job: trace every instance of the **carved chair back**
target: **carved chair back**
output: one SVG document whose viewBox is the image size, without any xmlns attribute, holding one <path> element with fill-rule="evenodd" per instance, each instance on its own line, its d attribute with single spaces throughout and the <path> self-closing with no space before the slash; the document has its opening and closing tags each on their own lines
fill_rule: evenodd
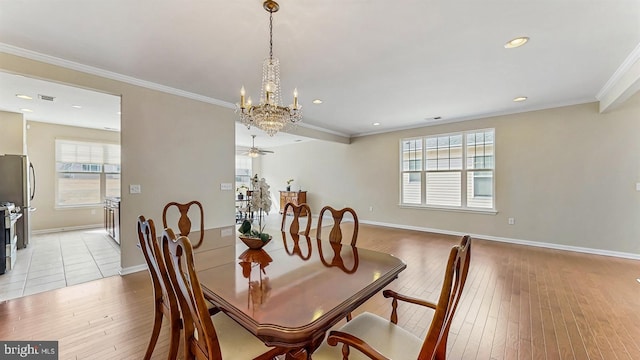
<svg viewBox="0 0 640 360">
<path fill-rule="evenodd" d="M 191 207 L 195 206 L 199 209 L 200 235 L 198 242 L 194 244 L 194 248 L 198 248 L 202 243 L 204 236 L 204 213 L 202 204 L 198 201 L 195 200 L 184 204 L 175 202 L 171 202 L 165 205 L 162 216 L 163 224 L 164 229 L 168 228 L 167 213 L 171 207 L 176 207 L 180 214 L 178 221 L 179 236 L 189 236 L 192 226 L 192 222 L 188 215 Z"/>
<path fill-rule="evenodd" d="M 350 213 L 353 218 L 353 232 L 351 242 L 352 247 L 356 245 L 359 225 L 357 214 L 353 209 L 349 207 L 337 210 L 329 206 L 324 206 L 320 212 L 317 226 L 316 235 L 317 239 L 321 239 L 322 226 L 324 213 L 328 210 L 330 212 L 334 222 L 329 234 L 329 241 L 339 243 L 342 241 L 342 233 L 341 226 L 345 213 Z"/>
<path fill-rule="evenodd" d="M 301 234 L 305 236 L 309 235 L 311 227 L 311 210 L 308 204 L 304 203 L 297 205 L 288 201 L 283 210 L 281 227 L 281 231 L 283 232 L 287 231 L 286 225 L 288 221 L 288 211 L 291 207 L 291 209 L 293 216 L 289 225 L 288 233 L 295 234 Z M 305 228 L 303 232 L 300 232 L 300 224 L 299 224 L 301 215 L 307 215 L 307 223 Z"/>
</svg>

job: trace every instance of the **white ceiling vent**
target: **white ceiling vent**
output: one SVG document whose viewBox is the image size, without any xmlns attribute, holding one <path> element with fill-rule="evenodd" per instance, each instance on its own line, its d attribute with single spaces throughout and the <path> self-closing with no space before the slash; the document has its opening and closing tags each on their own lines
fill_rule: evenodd
<svg viewBox="0 0 640 360">
<path fill-rule="evenodd" d="M 38 93 L 38 98 L 42 100 L 49 101 L 54 101 L 55 97 L 47 95 L 39 94 Z"/>
</svg>

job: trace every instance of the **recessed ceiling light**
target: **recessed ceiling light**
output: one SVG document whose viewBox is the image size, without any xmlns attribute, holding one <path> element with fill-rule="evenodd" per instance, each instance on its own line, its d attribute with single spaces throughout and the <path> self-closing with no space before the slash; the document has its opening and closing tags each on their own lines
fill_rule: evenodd
<svg viewBox="0 0 640 360">
<path fill-rule="evenodd" d="M 430 121 L 437 121 L 442 119 L 442 117 L 440 116 L 428 116 L 430 117 L 426 117 L 425 120 Z"/>
<path fill-rule="evenodd" d="M 26 108 L 21 108 L 20 111 L 25 112 L 33 112 L 33 110 Z"/>
<path fill-rule="evenodd" d="M 15 96 L 19 98 L 28 100 L 32 100 L 33 98 L 27 95 L 23 94 L 16 94 Z"/>
<path fill-rule="evenodd" d="M 311 102 L 314 104 L 322 104 L 323 102 L 323 101 L 319 99 L 316 99 Z"/>
<path fill-rule="evenodd" d="M 71 105 L 71 107 L 76 109 L 80 109 L 83 107 L 79 105 Z"/>
<path fill-rule="evenodd" d="M 528 98 L 524 96 L 520 96 L 515 98 L 512 100 L 515 102 L 522 102 L 527 100 Z"/>
<path fill-rule="evenodd" d="M 375 122 L 371 125 L 375 126 L 379 126 L 381 124 L 379 122 Z"/>
<path fill-rule="evenodd" d="M 121 112 L 119 111 L 118 110 L 117 115 L 121 115 Z"/>
<path fill-rule="evenodd" d="M 507 42 L 504 46 L 504 47 L 509 49 L 512 48 L 516 48 L 521 46 L 525 44 L 529 41 L 529 38 L 527 37 L 517 37 Z"/>
</svg>

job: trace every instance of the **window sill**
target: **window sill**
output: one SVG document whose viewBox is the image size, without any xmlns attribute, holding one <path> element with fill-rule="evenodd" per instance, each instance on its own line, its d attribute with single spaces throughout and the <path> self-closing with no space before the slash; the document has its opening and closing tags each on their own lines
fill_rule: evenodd
<svg viewBox="0 0 640 360">
<path fill-rule="evenodd" d="M 413 209 L 417 209 L 432 210 L 441 211 L 458 212 L 480 214 L 491 215 L 495 215 L 499 212 L 494 209 L 459 208 L 441 207 L 422 205 L 400 204 L 399 205 L 400 208 Z"/>
</svg>

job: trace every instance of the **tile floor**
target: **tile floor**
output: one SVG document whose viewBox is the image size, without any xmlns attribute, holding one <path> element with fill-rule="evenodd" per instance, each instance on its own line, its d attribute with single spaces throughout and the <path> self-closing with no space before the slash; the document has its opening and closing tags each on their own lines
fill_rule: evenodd
<svg viewBox="0 0 640 360">
<path fill-rule="evenodd" d="M 0 301 L 11 299 L 111 276 L 119 274 L 120 268 L 120 247 L 106 233 L 103 229 L 88 229 L 65 232 L 60 232 L 34 235 L 31 242 L 27 248 L 18 250 L 15 268 L 0 276 Z"/>
</svg>

